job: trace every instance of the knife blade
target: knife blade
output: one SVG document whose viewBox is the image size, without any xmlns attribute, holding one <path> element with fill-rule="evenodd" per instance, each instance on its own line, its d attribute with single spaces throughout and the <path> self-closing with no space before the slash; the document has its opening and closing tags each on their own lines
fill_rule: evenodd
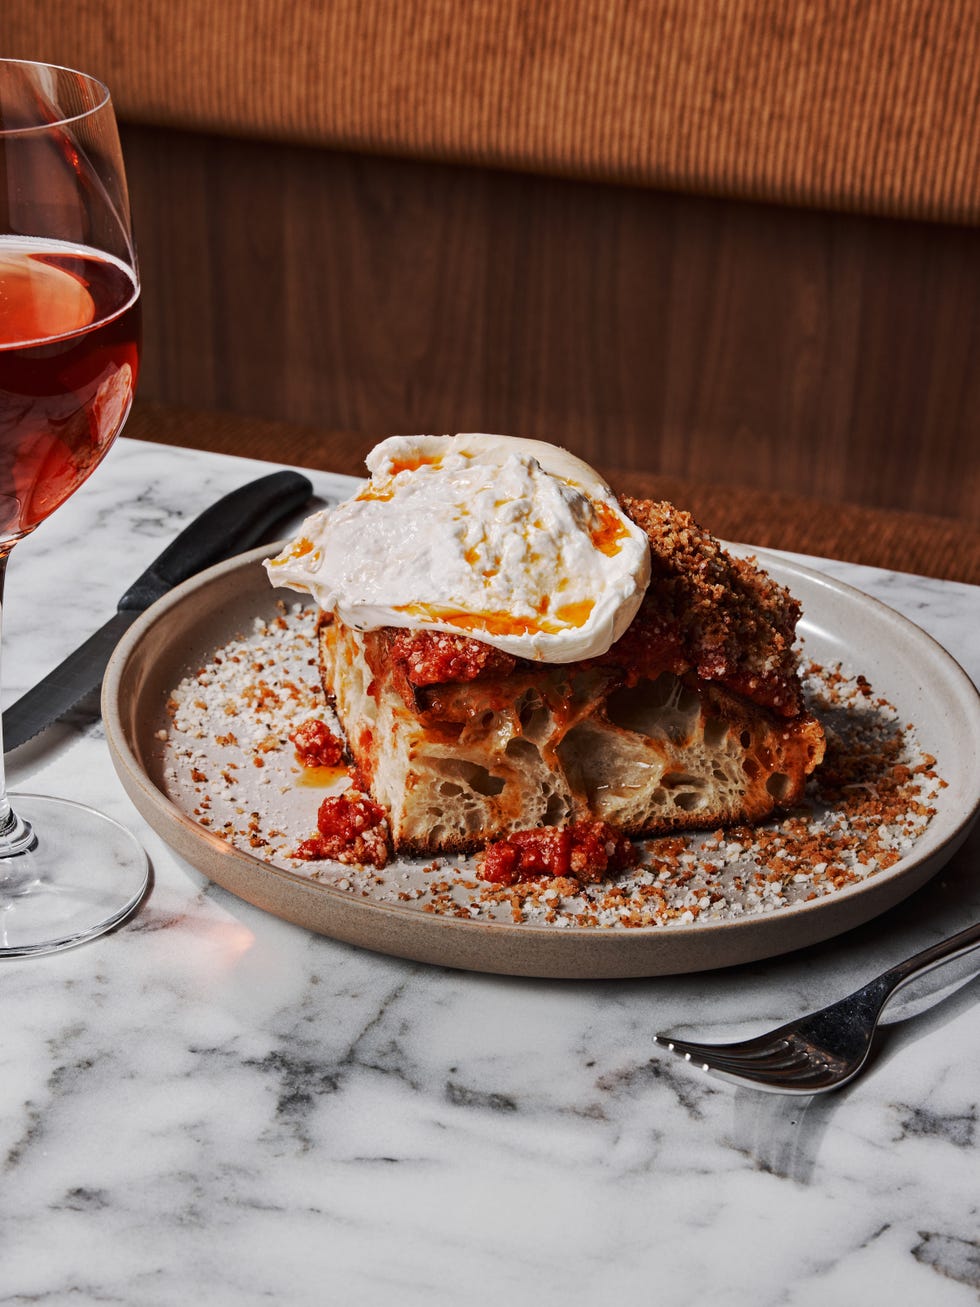
<svg viewBox="0 0 980 1307">
<path fill-rule="evenodd" d="M 115 615 L 62 662 L 2 714 L 3 752 L 19 747 L 78 704 L 81 700 L 99 688 L 110 657 L 121 636 L 142 612 L 176 585 L 208 567 L 264 542 L 274 526 L 306 505 L 314 488 L 307 477 L 288 470 L 265 475 L 225 495 L 186 526 L 119 600 Z"/>
</svg>

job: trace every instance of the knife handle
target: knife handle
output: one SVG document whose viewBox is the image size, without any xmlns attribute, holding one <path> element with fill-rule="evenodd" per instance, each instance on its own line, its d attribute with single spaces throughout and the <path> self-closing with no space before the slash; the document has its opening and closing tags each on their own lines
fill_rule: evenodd
<svg viewBox="0 0 980 1307">
<path fill-rule="evenodd" d="M 192 521 L 167 547 L 121 598 L 117 606 L 120 611 L 142 611 L 176 585 L 212 565 L 263 542 L 274 525 L 307 504 L 313 490 L 311 480 L 296 472 L 284 470 L 257 479 L 227 494 Z"/>
</svg>

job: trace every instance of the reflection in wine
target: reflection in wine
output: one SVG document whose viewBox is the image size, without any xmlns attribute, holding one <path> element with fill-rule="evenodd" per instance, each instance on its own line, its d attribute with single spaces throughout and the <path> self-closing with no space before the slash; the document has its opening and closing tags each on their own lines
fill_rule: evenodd
<svg viewBox="0 0 980 1307">
<path fill-rule="evenodd" d="M 93 250 L 35 238 L 0 236 L 0 542 L 11 542 L 31 531 L 77 489 L 102 459 L 129 412 L 138 371 L 139 331 L 139 297 L 132 271 L 120 261 Z"/>
</svg>

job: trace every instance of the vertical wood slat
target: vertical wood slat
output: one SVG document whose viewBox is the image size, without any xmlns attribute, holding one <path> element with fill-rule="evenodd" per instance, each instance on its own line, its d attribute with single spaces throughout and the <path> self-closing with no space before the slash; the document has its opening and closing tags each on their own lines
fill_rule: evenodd
<svg viewBox="0 0 980 1307">
<path fill-rule="evenodd" d="M 145 398 L 361 432 L 495 430 L 557 441 L 602 465 L 980 519 L 980 231 L 693 197 L 132 127 L 123 132 L 143 264 L 146 346 L 141 392 Z"/>
</svg>

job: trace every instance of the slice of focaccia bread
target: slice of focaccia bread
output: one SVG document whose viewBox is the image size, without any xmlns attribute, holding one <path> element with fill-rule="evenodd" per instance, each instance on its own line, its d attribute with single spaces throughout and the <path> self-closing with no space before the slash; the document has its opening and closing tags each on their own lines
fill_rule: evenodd
<svg viewBox="0 0 980 1307">
<path fill-rule="evenodd" d="M 799 802 L 807 776 L 823 757 L 823 729 L 804 707 L 793 640 L 800 607 L 751 562 L 732 558 L 688 516 L 670 505 L 625 499 L 622 506 L 650 538 L 653 576 L 640 610 L 627 632 L 600 658 L 560 665 L 521 660 L 463 636 L 385 628 L 361 633 L 324 614 L 319 637 L 321 672 L 364 786 L 387 810 L 394 849 L 425 854 L 474 849 L 519 830 L 589 820 L 606 821 L 633 836 L 762 819 L 779 807 Z"/>
</svg>

